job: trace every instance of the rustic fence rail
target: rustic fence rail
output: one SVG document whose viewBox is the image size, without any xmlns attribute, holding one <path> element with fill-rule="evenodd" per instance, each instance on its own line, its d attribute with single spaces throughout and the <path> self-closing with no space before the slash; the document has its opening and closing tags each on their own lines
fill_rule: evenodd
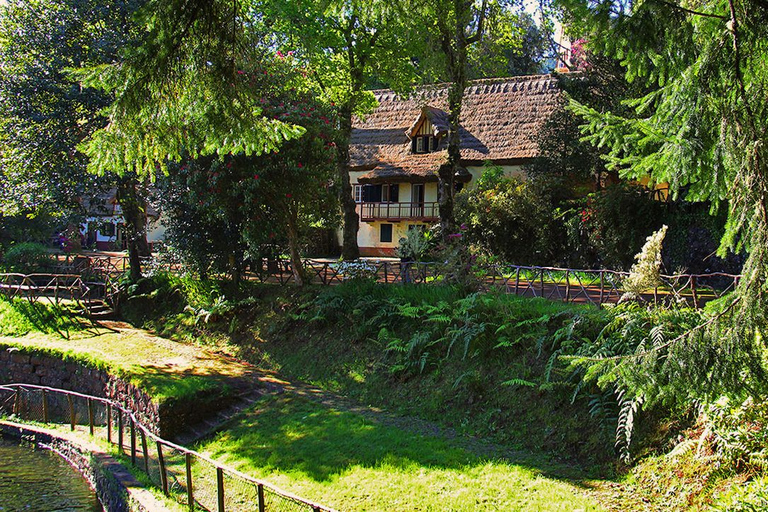
<svg viewBox="0 0 768 512">
<path fill-rule="evenodd" d="M 9 384 L 0 386 L 0 414 L 21 420 L 68 425 L 71 430 L 87 429 L 90 435 L 102 437 L 130 460 L 133 466 L 142 470 L 165 495 L 185 505 L 190 511 L 199 510 L 222 512 L 256 511 L 263 512 L 336 512 L 330 508 L 299 497 L 219 463 L 199 453 L 160 438 L 137 420 L 132 412 L 114 401 L 65 390 L 26 384 Z"/>
<path fill-rule="evenodd" d="M 484 290 L 497 290 L 528 297 L 541 297 L 553 300 L 599 305 L 618 302 L 624 294 L 622 283 L 630 273 L 604 269 L 592 270 L 531 266 L 507 265 L 483 265 L 472 268 L 471 272 Z M 356 264 L 308 259 L 303 262 L 309 282 L 325 285 L 339 284 L 352 276 L 367 275 L 382 283 L 399 284 L 427 284 L 441 282 L 441 268 L 438 264 L 426 262 L 403 262 L 379 260 L 366 260 Z M 673 302 L 699 308 L 711 300 L 718 298 L 735 289 L 741 276 L 723 273 L 663 275 L 659 286 L 643 294 L 643 300 L 656 302 Z M 264 282 L 271 282 L 286 285 L 294 281 L 291 262 L 287 260 L 263 260 L 251 266 L 252 270 L 246 273 L 247 277 Z"/>
<path fill-rule="evenodd" d="M 528 297 L 541 297 L 553 300 L 600 305 L 618 302 L 624 294 L 622 283 L 629 273 L 604 269 L 593 270 L 535 266 L 503 265 L 480 265 L 470 269 L 482 289 L 502 291 Z M 87 292 L 89 298 L 103 299 L 115 306 L 119 296 L 117 292 L 117 278 L 128 267 L 124 256 L 68 256 L 67 264 L 82 269 L 81 274 L 0 274 L 0 292 L 10 296 L 47 296 L 56 300 L 76 291 L 77 285 L 82 287 L 81 295 Z M 427 284 L 441 282 L 441 265 L 429 262 L 402 262 L 394 260 L 362 260 L 350 263 L 319 259 L 304 259 L 303 263 L 307 282 L 323 285 L 335 285 L 358 275 L 366 275 L 386 284 Z M 697 308 L 735 289 L 741 276 L 723 273 L 663 275 L 659 286 L 642 294 L 645 301 L 685 304 Z M 294 283 L 292 264 L 288 259 L 263 259 L 251 260 L 243 275 L 246 279 L 283 285 Z M 183 263 L 146 259 L 142 267 L 145 272 L 163 271 L 179 274 L 186 271 Z M 50 280 L 45 284 L 45 275 Z"/>
</svg>

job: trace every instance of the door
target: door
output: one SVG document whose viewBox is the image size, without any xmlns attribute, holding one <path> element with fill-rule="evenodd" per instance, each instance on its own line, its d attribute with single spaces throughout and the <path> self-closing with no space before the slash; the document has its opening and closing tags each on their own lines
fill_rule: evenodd
<svg viewBox="0 0 768 512">
<path fill-rule="evenodd" d="M 413 217 L 424 217 L 424 197 L 425 187 L 423 183 L 417 184 L 412 184 L 412 188 L 411 207 L 412 211 L 411 213 Z"/>
</svg>

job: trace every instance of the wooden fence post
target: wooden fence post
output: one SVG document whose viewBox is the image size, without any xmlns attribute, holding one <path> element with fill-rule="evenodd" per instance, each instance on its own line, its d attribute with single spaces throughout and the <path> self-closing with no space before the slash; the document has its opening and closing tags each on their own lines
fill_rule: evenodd
<svg viewBox="0 0 768 512">
<path fill-rule="evenodd" d="M 570 287 L 569 270 L 566 270 L 565 274 L 566 286 L 565 295 L 565 299 L 566 303 L 570 301 Z"/>
<path fill-rule="evenodd" d="M 136 466 L 136 431 L 135 422 L 132 416 L 130 418 L 130 433 L 131 455 L 131 461 L 132 465 Z"/>
<path fill-rule="evenodd" d="M 262 484 L 258 484 L 257 486 L 258 502 L 258 508 L 259 512 L 265 512 L 266 508 L 265 500 L 264 495 L 264 488 Z"/>
<path fill-rule="evenodd" d="M 699 301 L 697 291 L 697 280 L 695 275 L 692 275 L 690 278 L 691 287 L 692 291 L 694 306 L 694 308 L 699 309 Z"/>
<path fill-rule="evenodd" d="M 112 411 L 111 404 L 107 402 L 107 412 L 106 410 L 107 417 L 106 421 L 107 425 L 107 440 L 110 445 L 112 442 Z"/>
<path fill-rule="evenodd" d="M 168 496 L 168 484 L 166 468 L 163 454 L 162 449 L 162 445 L 160 441 L 156 441 L 156 445 L 158 458 L 159 469 L 160 473 L 161 487 L 164 494 Z"/>
<path fill-rule="evenodd" d="M 72 397 L 71 395 L 67 395 L 68 404 L 70 417 L 70 422 L 71 430 L 74 431 L 75 429 L 75 421 L 76 423 L 75 411 Z"/>
<path fill-rule="evenodd" d="M 520 278 L 520 266 L 516 267 L 515 283 L 515 287 L 514 291 L 515 295 L 518 295 L 519 290 Z"/>
<path fill-rule="evenodd" d="M 217 476 L 217 484 L 218 512 L 225 512 L 225 505 L 224 486 L 223 469 L 219 467 L 216 468 Z"/>
<path fill-rule="evenodd" d="M 191 466 L 192 462 L 192 456 L 190 452 L 185 453 L 186 474 L 187 492 L 187 496 L 188 506 L 190 511 L 194 511 L 194 500 L 193 487 Z"/>
<path fill-rule="evenodd" d="M 46 390 L 44 389 L 43 388 L 42 393 L 43 418 L 45 423 L 48 423 L 50 419 L 49 414 L 49 408 Z"/>
<path fill-rule="evenodd" d="M 149 467 L 149 463 L 148 448 L 147 444 L 146 435 L 142 428 L 140 431 L 142 446 L 142 451 L 144 460 L 144 464 L 145 472 L 150 477 Z"/>
<path fill-rule="evenodd" d="M 118 445 L 120 453 L 123 454 L 123 419 L 122 410 L 118 409 Z"/>
<path fill-rule="evenodd" d="M 89 432 L 92 437 L 94 434 L 94 416 L 93 403 L 91 398 L 88 398 L 87 401 L 89 421 Z"/>
<path fill-rule="evenodd" d="M 604 270 L 600 268 L 599 272 L 600 282 L 599 304 L 600 305 L 602 305 L 604 300 Z"/>
</svg>

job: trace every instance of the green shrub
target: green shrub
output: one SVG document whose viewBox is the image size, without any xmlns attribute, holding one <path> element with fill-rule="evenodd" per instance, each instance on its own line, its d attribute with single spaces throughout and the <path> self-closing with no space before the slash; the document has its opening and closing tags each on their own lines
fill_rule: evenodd
<svg viewBox="0 0 768 512">
<path fill-rule="evenodd" d="M 725 396 L 707 407 L 707 417 L 711 424 L 717 451 L 725 460 L 737 467 L 748 467 L 749 469 L 763 471 L 768 470 L 768 401 L 755 401 L 751 396 L 740 403 L 734 403 Z"/>
<path fill-rule="evenodd" d="M 534 186 L 517 178 L 504 176 L 499 167 L 490 166 L 484 172 L 476 187 L 458 194 L 456 198 L 456 219 L 466 227 L 463 234 L 468 242 L 480 248 L 482 252 L 496 256 L 508 263 L 521 264 L 544 264 L 551 261 L 558 245 L 559 232 L 554 223 L 554 210 L 547 196 Z"/>
<path fill-rule="evenodd" d="M 572 255 L 568 257 L 573 264 L 584 264 L 590 267 L 599 267 L 617 270 L 627 270 L 632 265 L 634 256 L 640 249 L 648 236 L 662 226 L 665 211 L 664 204 L 652 199 L 647 189 L 641 186 L 622 183 L 610 186 L 604 190 L 589 195 L 583 206 L 570 212 L 570 220 L 566 220 L 569 235 L 568 248 L 574 250 Z M 582 255 L 575 251 L 578 247 L 582 250 Z"/>
<path fill-rule="evenodd" d="M 33 242 L 22 242 L 14 245 L 6 252 L 3 258 L 3 264 L 8 271 L 22 273 L 32 273 L 44 270 L 50 265 L 51 261 L 50 254 L 48 250 L 44 245 Z"/>
<path fill-rule="evenodd" d="M 735 485 L 729 488 L 728 491 L 717 497 L 710 510 L 717 512 L 758 512 L 768 510 L 768 476 L 761 476 L 750 482 L 744 485 Z"/>
</svg>

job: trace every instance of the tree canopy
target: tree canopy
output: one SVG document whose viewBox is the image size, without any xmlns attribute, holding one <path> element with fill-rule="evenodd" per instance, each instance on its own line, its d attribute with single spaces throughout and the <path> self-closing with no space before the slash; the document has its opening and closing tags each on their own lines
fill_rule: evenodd
<svg viewBox="0 0 768 512">
<path fill-rule="evenodd" d="M 48 213 L 59 214 L 78 209 L 78 198 L 98 189 L 98 179 L 86 172 L 87 159 L 74 149 L 76 145 L 105 123 L 99 112 L 110 104 L 110 97 L 91 88 L 83 88 L 64 71 L 68 68 L 107 63 L 115 60 L 121 48 L 131 36 L 130 18 L 139 3 L 134 1 L 107 2 L 100 0 L 13 0 L 0 7 L 0 166 L 0 175 L 4 185 L 0 190 L 0 211 L 7 215 L 26 213 L 38 215 Z"/>
<path fill-rule="evenodd" d="M 303 128 L 262 116 L 259 92 L 244 73 L 252 59 L 262 59 L 252 50 L 258 47 L 259 35 L 252 30 L 241 3 L 221 0 L 149 0 L 137 14 L 137 21 L 143 30 L 136 40 L 122 48 L 118 62 L 78 70 L 75 74 L 84 84 L 110 91 L 115 98 L 106 111 L 109 119 L 107 126 L 94 133 L 80 148 L 89 158 L 89 169 L 96 174 L 136 172 L 139 176 L 152 176 L 169 161 L 179 161 L 186 153 L 196 156 L 238 154 L 259 154 L 277 149 L 281 142 L 303 135 Z M 261 46 L 266 54 L 272 52 Z"/>
</svg>

